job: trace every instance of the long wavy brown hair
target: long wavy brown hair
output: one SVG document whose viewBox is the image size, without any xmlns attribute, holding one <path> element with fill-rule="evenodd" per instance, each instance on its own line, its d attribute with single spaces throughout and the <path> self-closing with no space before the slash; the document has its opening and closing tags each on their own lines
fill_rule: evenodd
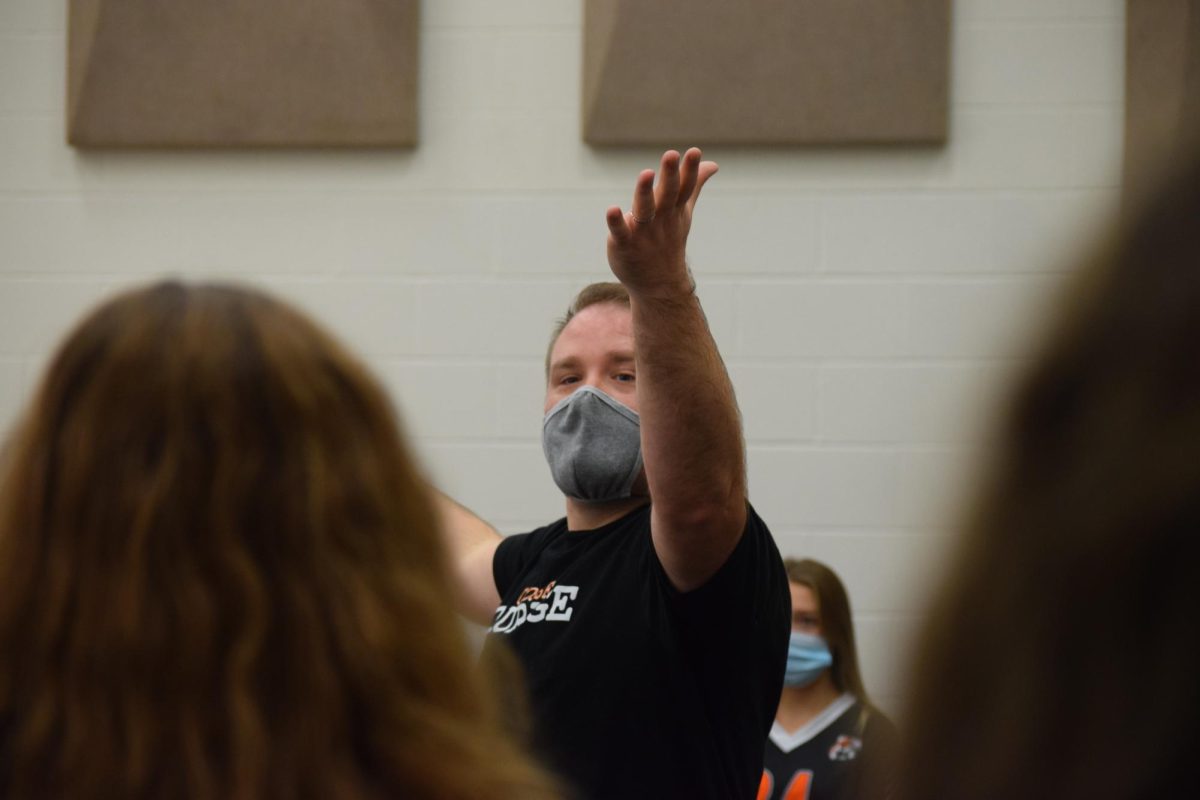
<svg viewBox="0 0 1200 800">
<path fill-rule="evenodd" d="M 1011 399 L 955 557 L 917 650 L 908 710 L 905 800 L 1167 798 L 1195 796 L 1195 743 L 1200 740 L 1200 627 L 1197 594 L 1200 583 L 1200 158 L 1186 168 L 1146 207 L 1130 216 L 1084 263 Z"/>
<path fill-rule="evenodd" d="M 369 798 L 539 798 L 553 795 L 550 783 L 503 731 L 494 697 L 476 670 L 457 617 L 434 511 L 386 396 L 361 365 L 306 317 L 263 294 L 229 286 L 164 283 L 119 296 L 87 317 L 62 345 L 7 449 L 0 486 L 0 795 L 19 798 Z"/>
</svg>

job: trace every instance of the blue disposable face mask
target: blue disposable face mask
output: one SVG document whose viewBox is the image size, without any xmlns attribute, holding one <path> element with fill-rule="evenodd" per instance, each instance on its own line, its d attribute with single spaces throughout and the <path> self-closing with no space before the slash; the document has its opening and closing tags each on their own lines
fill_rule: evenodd
<svg viewBox="0 0 1200 800">
<path fill-rule="evenodd" d="M 825 670 L 832 666 L 833 658 L 828 645 L 822 637 L 816 635 L 792 631 L 790 637 L 784 681 L 785 686 L 801 687 L 809 685 L 816 681 Z"/>
</svg>

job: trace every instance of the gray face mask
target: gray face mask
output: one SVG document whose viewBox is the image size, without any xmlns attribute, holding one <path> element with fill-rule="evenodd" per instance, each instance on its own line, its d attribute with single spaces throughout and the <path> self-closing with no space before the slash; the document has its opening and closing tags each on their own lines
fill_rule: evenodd
<svg viewBox="0 0 1200 800">
<path fill-rule="evenodd" d="M 543 427 L 543 448 L 555 482 L 566 496 L 582 501 L 599 502 L 628 498 L 643 465 L 640 441 L 639 415 L 635 412 L 593 386 L 583 386 L 550 408 L 545 416 Z"/>
</svg>

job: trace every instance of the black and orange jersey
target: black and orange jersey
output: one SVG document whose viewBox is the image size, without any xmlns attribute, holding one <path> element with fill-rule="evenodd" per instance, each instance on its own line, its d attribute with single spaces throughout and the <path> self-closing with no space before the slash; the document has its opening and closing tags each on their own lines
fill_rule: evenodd
<svg viewBox="0 0 1200 800">
<path fill-rule="evenodd" d="M 757 800 L 839 800 L 843 798 L 884 799 L 890 794 L 891 768 L 895 750 L 895 727 L 882 713 L 867 709 L 850 694 L 843 694 L 818 716 L 798 730 L 789 733 L 777 723 L 773 726 L 766 745 L 763 776 Z"/>
</svg>

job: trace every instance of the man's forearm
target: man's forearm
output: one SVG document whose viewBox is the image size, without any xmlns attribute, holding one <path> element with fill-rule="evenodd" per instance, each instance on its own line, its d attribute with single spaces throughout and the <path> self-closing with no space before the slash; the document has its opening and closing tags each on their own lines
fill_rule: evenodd
<svg viewBox="0 0 1200 800">
<path fill-rule="evenodd" d="M 740 421 L 730 380 L 694 291 L 671 298 L 631 298 L 637 363 L 638 401 L 642 427 L 643 454 L 652 499 L 662 512 L 682 515 L 703 514 L 745 502 L 744 455 Z"/>
<path fill-rule="evenodd" d="M 492 574 L 492 558 L 502 537 L 493 527 L 472 512 L 437 489 L 429 487 L 448 551 L 450 569 L 456 584 L 457 602 L 462 613 L 479 624 L 488 624 L 499 600 Z"/>
<path fill-rule="evenodd" d="M 469 510 L 436 488 L 431 487 L 431 493 L 443 530 L 444 537 L 449 548 L 451 559 L 459 559 L 485 544 L 497 541 L 502 537 L 493 527 Z"/>
<path fill-rule="evenodd" d="M 673 585 L 684 591 L 699 587 L 720 568 L 741 537 L 746 517 L 744 459 L 739 419 L 731 385 L 690 280 L 685 253 L 694 208 L 702 186 L 718 169 L 716 162 L 704 161 L 698 148 L 690 148 L 682 158 L 674 150 L 663 154 L 657 184 L 654 171 L 644 170 L 637 178 L 630 213 L 614 206 L 605 211 L 609 234 L 607 249 L 610 268 L 630 292 L 637 367 L 637 399 L 641 418 L 643 457 L 652 502 L 651 529 L 657 555 Z"/>
</svg>

